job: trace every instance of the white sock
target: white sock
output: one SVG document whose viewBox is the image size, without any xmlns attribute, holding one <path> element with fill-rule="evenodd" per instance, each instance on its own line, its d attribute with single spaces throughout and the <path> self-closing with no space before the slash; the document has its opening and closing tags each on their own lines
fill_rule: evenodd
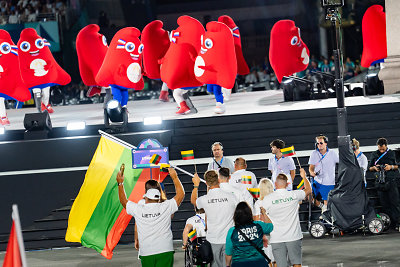
<svg viewBox="0 0 400 267">
<path fill-rule="evenodd" d="M 185 90 L 183 89 L 178 88 L 173 90 L 173 96 L 175 100 L 179 107 L 179 104 L 183 101 L 184 101 L 183 95 L 185 92 Z"/>
<path fill-rule="evenodd" d="M 161 91 L 167 91 L 168 93 L 168 88 L 167 84 L 163 82 L 161 89 Z"/>
<path fill-rule="evenodd" d="M 2 97 L 0 97 L 0 118 L 7 117 L 7 115 L 5 105 L 5 99 Z"/>
<path fill-rule="evenodd" d="M 42 102 L 46 107 L 49 103 L 50 93 L 50 87 L 46 87 L 42 89 Z"/>
</svg>

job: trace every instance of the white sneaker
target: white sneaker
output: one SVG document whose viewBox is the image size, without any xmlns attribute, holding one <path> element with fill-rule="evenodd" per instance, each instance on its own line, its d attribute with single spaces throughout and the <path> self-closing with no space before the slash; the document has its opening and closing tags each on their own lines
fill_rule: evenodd
<svg viewBox="0 0 400 267">
<path fill-rule="evenodd" d="M 221 114 L 225 113 L 225 105 L 223 103 L 217 102 L 216 105 L 216 109 L 215 107 L 214 111 L 216 114 Z"/>
<path fill-rule="evenodd" d="M 231 89 L 227 89 L 222 87 L 221 90 L 222 88 L 223 98 L 224 96 L 224 101 L 229 101 L 230 99 L 231 94 L 232 90 Z"/>
</svg>

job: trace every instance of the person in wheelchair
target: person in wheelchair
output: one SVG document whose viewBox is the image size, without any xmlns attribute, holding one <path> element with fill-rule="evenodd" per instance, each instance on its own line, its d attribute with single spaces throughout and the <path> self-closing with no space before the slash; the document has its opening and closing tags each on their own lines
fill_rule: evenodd
<svg viewBox="0 0 400 267">
<path fill-rule="evenodd" d="M 201 239 L 206 237 L 206 230 L 205 213 L 204 209 L 197 209 L 197 207 L 195 207 L 195 209 L 196 215 L 193 216 L 187 219 L 185 227 L 183 231 L 182 241 L 183 239 L 182 249 L 186 249 L 188 242 L 189 237 L 187 236 L 194 230 L 196 230 L 197 238 Z"/>
</svg>

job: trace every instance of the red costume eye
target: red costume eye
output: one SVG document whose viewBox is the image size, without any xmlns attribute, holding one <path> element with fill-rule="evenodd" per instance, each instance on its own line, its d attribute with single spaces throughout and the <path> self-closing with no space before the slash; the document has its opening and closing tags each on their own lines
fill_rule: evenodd
<svg viewBox="0 0 400 267">
<path fill-rule="evenodd" d="M 23 52 L 27 52 L 30 48 L 30 46 L 29 42 L 25 41 L 21 43 L 20 48 Z"/>
<path fill-rule="evenodd" d="M 126 51 L 130 53 L 134 51 L 135 47 L 135 45 L 131 42 L 129 42 L 125 44 L 125 47 Z"/>
<path fill-rule="evenodd" d="M 291 39 L 291 45 L 296 45 L 298 42 L 298 38 L 299 37 L 295 36 Z"/>
<path fill-rule="evenodd" d="M 106 38 L 103 34 L 102 37 L 102 39 L 103 45 L 107 47 L 108 46 Z"/>
<path fill-rule="evenodd" d="M 207 38 L 204 43 L 205 47 L 208 49 L 212 48 L 213 47 L 213 43 L 211 39 Z"/>
<path fill-rule="evenodd" d="M 40 49 L 42 49 L 44 47 L 44 43 L 43 39 L 37 39 L 35 42 L 36 47 Z"/>
<path fill-rule="evenodd" d="M 5 42 L 3 42 L 0 46 L 0 50 L 2 54 L 7 54 L 11 51 L 11 47 L 9 43 Z"/>
<path fill-rule="evenodd" d="M 140 54 L 143 52 L 144 46 L 142 43 L 138 48 L 139 55 Z"/>
</svg>

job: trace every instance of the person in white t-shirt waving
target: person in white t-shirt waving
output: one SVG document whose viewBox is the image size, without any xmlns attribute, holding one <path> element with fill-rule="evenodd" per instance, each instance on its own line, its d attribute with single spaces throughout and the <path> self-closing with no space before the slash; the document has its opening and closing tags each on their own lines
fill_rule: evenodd
<svg viewBox="0 0 400 267">
<path fill-rule="evenodd" d="M 119 200 L 121 204 L 126 210 L 127 214 L 132 215 L 135 219 L 137 225 L 138 235 L 140 246 L 140 256 L 142 267 L 172 267 L 174 260 L 173 237 L 171 229 L 171 215 L 175 213 L 183 200 L 185 195 L 183 187 L 174 169 L 169 168 L 169 173 L 175 186 L 176 194 L 172 199 L 160 203 L 161 192 L 157 189 L 149 189 L 144 196 L 145 200 L 145 205 L 138 204 L 128 200 L 126 196 L 123 183 L 124 181 L 123 171 L 118 172 L 117 176 Z"/>
<path fill-rule="evenodd" d="M 277 265 L 277 267 L 288 267 L 288 261 L 295 267 L 300 267 L 302 263 L 302 254 L 301 250 L 302 246 L 302 240 L 303 236 L 301 230 L 299 216 L 298 212 L 299 208 L 299 201 L 305 199 L 307 195 L 312 192 L 310 184 L 306 176 L 304 169 L 300 168 L 300 174 L 304 181 L 305 189 L 289 191 L 286 189 L 288 177 L 284 174 L 278 174 L 275 183 L 276 191 L 264 197 L 262 205 L 273 224 L 274 228 L 270 235 L 270 243 L 272 247 L 272 251 Z"/>
<path fill-rule="evenodd" d="M 296 167 L 293 160 L 291 156 L 284 157 L 281 151 L 285 146 L 285 142 L 279 139 L 274 139 L 270 144 L 271 151 L 273 155 L 268 162 L 268 168 L 272 173 L 271 179 L 274 185 L 277 175 L 282 173 L 287 175 L 288 179 L 288 184 L 287 189 L 292 191 L 292 185 L 295 174 Z"/>
<path fill-rule="evenodd" d="M 240 157 L 235 159 L 234 165 L 235 171 L 233 172 L 229 181 L 230 184 L 236 187 L 244 189 L 251 188 L 257 188 L 257 180 L 255 175 L 253 172 L 246 170 L 247 168 L 247 164 L 245 159 Z"/>
<path fill-rule="evenodd" d="M 207 194 L 198 198 L 198 189 L 200 182 L 199 176 L 196 173 L 192 179 L 194 186 L 191 197 L 191 203 L 199 209 L 203 208 L 205 211 L 207 222 L 207 228 L 206 239 L 210 242 L 213 253 L 213 261 L 211 265 L 213 267 L 226 267 L 225 256 L 225 246 L 227 233 L 230 228 L 234 225 L 233 220 L 233 216 L 238 200 L 234 194 L 221 190 L 217 174 L 213 169 L 205 173 L 204 178 L 209 189 Z"/>
<path fill-rule="evenodd" d="M 320 206 L 322 214 L 327 208 L 328 195 L 331 190 L 334 189 L 335 183 L 335 171 L 336 165 L 339 161 L 338 154 L 334 151 L 329 149 L 327 145 L 328 143 L 328 137 L 321 135 L 315 138 L 316 142 L 316 149 L 311 154 L 309 161 L 309 171 L 311 176 L 314 177 L 313 185 L 312 185 L 314 194 L 316 198 L 315 201 L 316 206 Z M 319 194 L 323 201 L 324 202 L 318 202 Z"/>
</svg>

